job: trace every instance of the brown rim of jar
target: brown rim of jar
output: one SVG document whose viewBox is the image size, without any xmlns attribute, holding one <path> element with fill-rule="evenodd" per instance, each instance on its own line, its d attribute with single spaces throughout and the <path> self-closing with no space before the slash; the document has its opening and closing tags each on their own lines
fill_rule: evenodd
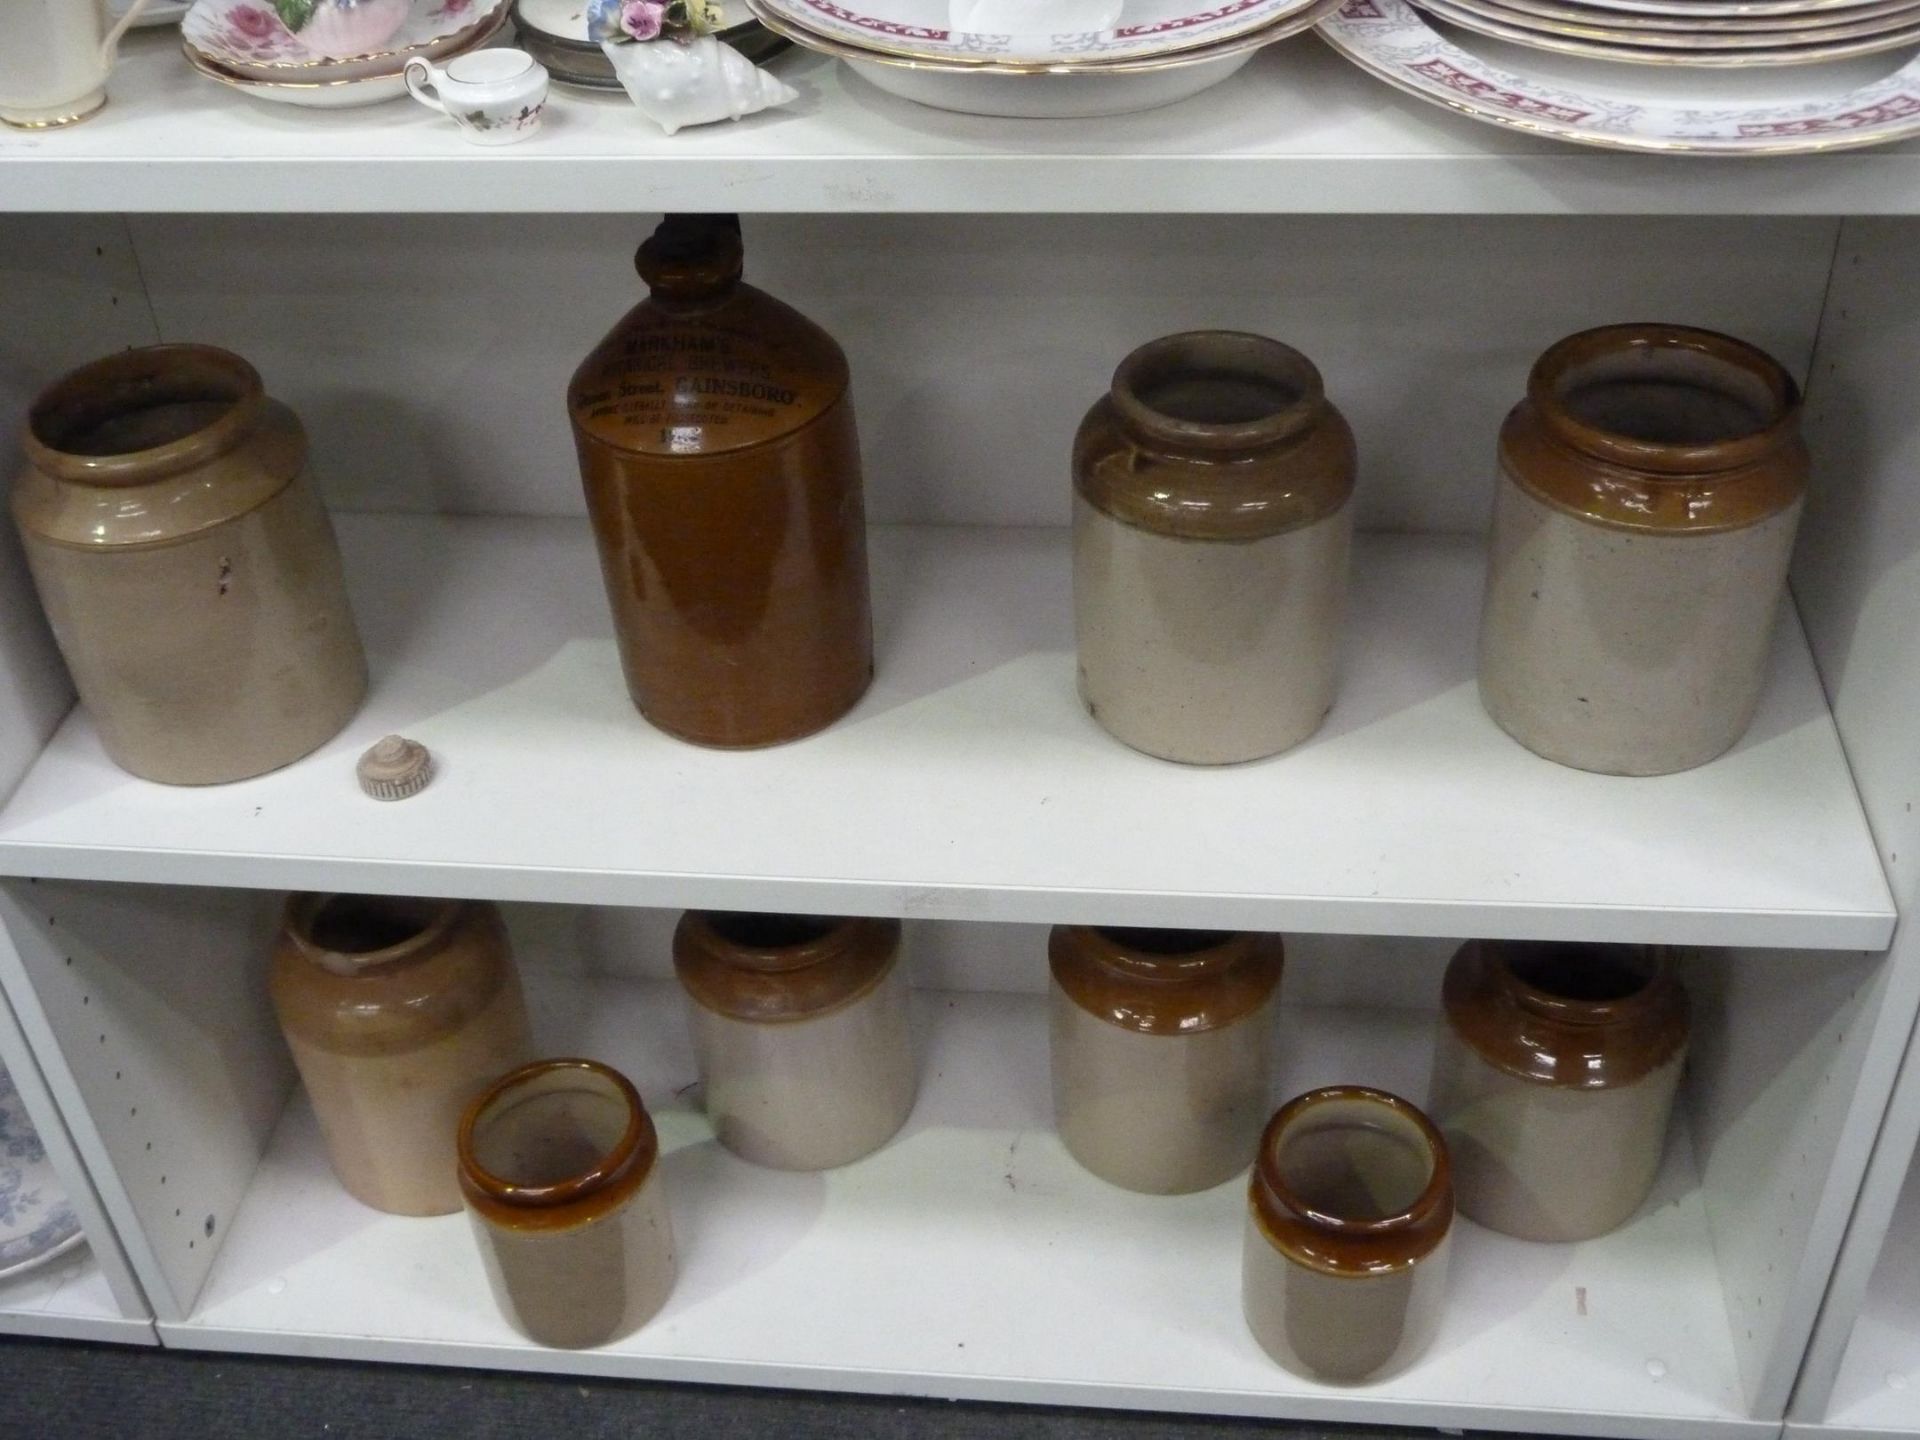
<svg viewBox="0 0 1920 1440">
<path fill-rule="evenodd" d="M 304 957 L 332 973 L 350 976 L 417 957 L 441 944 L 476 902 L 347 893 L 306 893 L 289 896 L 284 912 L 283 931 Z M 328 906 L 343 902 L 377 907 L 393 917 L 417 922 L 418 928 L 405 939 L 384 947 L 368 950 L 340 950 L 321 944 L 314 936 L 315 923 Z"/>
<path fill-rule="evenodd" d="M 130 349 L 83 365 L 47 386 L 30 406 L 23 446 L 31 467 L 56 479 L 99 486 L 141 484 L 192 469 L 236 448 L 259 424 L 266 402 L 262 378 L 251 364 L 231 351 L 203 344 L 167 344 Z M 67 437 L 134 408 L 148 408 L 160 404 L 208 400 L 228 401 L 228 409 L 209 425 L 164 445 L 111 455 L 81 455 L 62 448 Z"/>
<path fill-rule="evenodd" d="M 686 911 L 677 925 L 671 946 L 676 974 L 691 998 L 702 1007 L 729 1018 L 759 1023 L 794 1022 L 818 1018 L 868 995 L 891 972 L 899 953 L 902 929 L 899 920 L 864 917 L 831 917 L 755 912 Z"/>
<path fill-rule="evenodd" d="M 1363 1086 L 1334 1086 L 1309 1091 L 1284 1104 L 1272 1117 L 1262 1133 L 1250 1181 L 1250 1211 L 1267 1240 L 1290 1259 L 1316 1270 L 1340 1276 L 1381 1275 L 1408 1268 L 1436 1249 L 1450 1231 L 1454 1210 L 1449 1154 L 1442 1134 L 1419 1108 L 1391 1092 Z M 1390 1216 L 1360 1221 L 1315 1210 L 1288 1187 L 1278 1161 L 1282 1140 L 1290 1128 L 1319 1105 L 1334 1101 L 1371 1103 L 1391 1113 L 1417 1133 L 1425 1145 L 1431 1169 L 1425 1187 L 1406 1208 Z"/>
<path fill-rule="evenodd" d="M 531 1062 L 499 1078 L 468 1105 L 460 1121 L 456 1138 L 460 1187 L 468 1203 L 487 1221 L 503 1228 L 534 1231 L 564 1229 L 591 1222 L 624 1204 L 642 1186 L 652 1172 L 659 1153 L 658 1132 L 634 1085 L 616 1069 L 589 1059 L 558 1058 Z M 530 1083 L 569 1071 L 599 1082 L 627 1107 L 627 1121 L 620 1139 L 593 1166 L 566 1179 L 543 1186 L 519 1185 L 492 1174 L 480 1165 L 474 1153 L 474 1131 L 485 1113 Z"/>
<path fill-rule="evenodd" d="M 1244 932 L 1061 925 L 1049 934 L 1049 961 L 1052 978 L 1069 1000 L 1095 1017 L 1124 1030 L 1159 1036 L 1193 1035 L 1221 1028 L 1252 1014 L 1271 1000 L 1280 982 L 1284 963 L 1284 942 L 1279 935 Z"/>
<path fill-rule="evenodd" d="M 1602 327 L 1566 337 L 1541 354 L 1528 376 L 1527 399 L 1510 414 L 1500 433 L 1507 472 L 1530 494 L 1582 518 L 1621 529 L 1693 533 L 1740 528 L 1765 520 L 1796 503 L 1804 493 L 1810 461 L 1800 433 L 1801 395 L 1795 380 L 1776 360 L 1754 346 L 1718 332 L 1677 325 L 1645 323 Z M 1641 356 L 1654 365 L 1662 352 L 1683 352 L 1708 358 L 1733 380 L 1743 379 L 1765 396 L 1766 419 L 1750 432 L 1705 443 L 1662 442 L 1603 429 L 1573 415 L 1565 403 L 1584 367 Z"/>
<path fill-rule="evenodd" d="M 1691 1004 L 1665 948 L 1574 943 L 1471 940 L 1463 944 L 1450 963 L 1443 982 L 1443 1005 L 1449 1026 L 1483 1061 L 1508 1074 L 1533 1083 L 1567 1089 L 1607 1089 L 1632 1084 L 1684 1052 L 1688 1037 Z M 1611 975 L 1594 974 L 1586 995 L 1572 993 L 1572 986 L 1550 984 L 1537 972 L 1547 964 L 1611 967 Z M 1624 988 L 1634 974 L 1641 978 L 1637 988 Z"/>
<path fill-rule="evenodd" d="M 1116 368 L 1107 394 L 1088 414 L 1075 441 L 1075 482 L 1078 493 L 1100 511 L 1147 531 L 1178 538 L 1249 541 L 1284 533 L 1337 513 L 1351 496 L 1357 459 L 1350 427 L 1326 398 L 1321 374 L 1304 354 L 1272 338 L 1239 331 L 1190 331 L 1164 337 L 1136 348 Z M 1158 409 L 1145 397 L 1182 375 L 1236 375 L 1268 385 L 1291 398 L 1265 413 L 1230 422 L 1202 421 Z M 1294 450 L 1282 474 L 1266 467 L 1274 450 Z"/>
</svg>

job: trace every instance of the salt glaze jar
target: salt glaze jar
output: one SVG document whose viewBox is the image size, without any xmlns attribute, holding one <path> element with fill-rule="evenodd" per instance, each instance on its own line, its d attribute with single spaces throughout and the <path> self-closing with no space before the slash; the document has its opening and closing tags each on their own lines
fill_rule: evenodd
<svg viewBox="0 0 1920 1440">
<path fill-rule="evenodd" d="M 1700 766 L 1730 748 L 1745 732 L 1759 701 L 1807 481 L 1809 458 L 1799 432 L 1801 397 L 1788 372 L 1761 351 L 1722 334 L 1670 325 L 1623 325 L 1579 333 L 1549 348 L 1532 369 L 1525 398 L 1503 424 L 1489 568 L 1480 633 L 1479 691 L 1492 718 L 1529 749 L 1559 763 L 1610 774 L 1654 775 Z"/>
<path fill-rule="evenodd" d="M 1279 936 L 1214 931 L 1057 926 L 1049 935 L 1052 1082 L 1056 1127 L 1067 1149 L 1084 1168 L 1121 1188 L 1153 1194 L 1188 1193 L 1220 1184 L 1245 1170 L 1269 1109 L 1273 1016 L 1284 958 Z"/>
<path fill-rule="evenodd" d="M 1243 1247 L 1242 1301 L 1245 1318 L 1256 1341 L 1275 1361 L 1297 1374 L 1338 1384 L 1383 1380 L 1413 1363 L 1431 1344 L 1442 1315 L 1454 1206 L 1447 1145 L 1431 1121 L 1412 1104 L 1388 1092 L 1354 1085 L 1313 1090 L 1287 1103 L 1272 1118 L 1259 1142 L 1251 1181 Z"/>
<path fill-rule="evenodd" d="M 829 335 L 798 312 L 742 281 L 742 247 L 736 217 L 674 215 L 639 250 L 636 266 L 651 291 L 587 357 L 567 392 L 578 458 L 629 690 L 645 718 L 674 736 L 711 747 L 757 747 L 790 741 L 820 730 L 851 709 L 871 682 L 872 650 L 862 477 L 846 357 Z"/>
<path fill-rule="evenodd" d="M 308 894 L 291 897 L 271 969 L 272 1001 L 316 1113 L 334 1171 L 349 1193 L 375 1209 L 403 1215 L 447 1215 L 462 1207 L 455 1172 L 454 1135 L 464 1107 L 493 1079 L 527 1060 L 531 1048 L 520 986 L 499 911 L 490 903 L 377 896 Z"/>
<path fill-rule="evenodd" d="M 1347 579 L 1356 455 L 1351 429 L 1325 397 L 1320 373 L 1304 355 L 1270 338 L 1235 332 L 1192 332 L 1152 341 L 1129 354 L 1079 429 L 1074 446 L 1073 586 L 1081 697 L 1096 720 L 1120 740 L 1154 756 L 1201 765 L 1244 761 L 1280 752 L 1311 736 L 1332 706 Z"/>
<path fill-rule="evenodd" d="M 789 1170 L 821 1170 L 849 1163 L 880 1148 L 903 1126 L 917 1098 L 918 1074 L 910 1031 L 907 978 L 899 960 L 902 926 L 895 920 L 691 911 L 682 916 L 672 941 L 675 970 L 690 1000 L 689 1018 L 707 1113 L 723 1146 L 753 1163 Z"/>
<path fill-rule="evenodd" d="M 14 484 L 12 506 L 38 593 L 80 696 L 111 760 L 137 776 L 176 785 L 234 781 L 285 766 L 330 740 L 359 708 L 367 683 L 365 659 L 345 594 L 340 558 L 327 515 L 305 474 L 307 445 L 294 413 L 265 395 L 259 374 L 241 357 L 207 345 L 166 345 L 126 351 L 81 367 L 46 389 L 30 408 L 24 446 L 28 466 Z"/>
<path fill-rule="evenodd" d="M 1659 1169 L 1689 1034 L 1689 1003 L 1666 953 L 1637 947 L 1558 943 L 1470 941 L 1454 955 L 1443 984 L 1444 1021 L 1435 1055 L 1430 1106 L 1450 1145 L 1461 1212 L 1482 1225 L 1526 1240 L 1573 1241 L 1604 1234 L 1628 1220 L 1646 1198 Z"/>
<path fill-rule="evenodd" d="M 570 1350 L 601 1345 L 634 1333 L 661 1309 L 674 1286 L 676 1262 L 655 1126 L 632 1083 L 612 1068 L 583 1058 L 535 1061 L 501 1078 L 466 1109 L 457 1131 L 459 1185 L 495 1299 L 510 1324 L 536 1343 Z"/>
</svg>

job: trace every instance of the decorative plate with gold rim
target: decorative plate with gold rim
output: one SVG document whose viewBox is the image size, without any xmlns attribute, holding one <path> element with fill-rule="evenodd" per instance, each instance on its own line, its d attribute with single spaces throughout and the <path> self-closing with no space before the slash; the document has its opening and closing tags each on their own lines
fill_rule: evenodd
<svg viewBox="0 0 1920 1440">
<path fill-rule="evenodd" d="M 312 52 L 282 20 L 270 0 L 194 0 L 181 22 L 182 40 L 205 60 L 236 75 L 267 80 L 332 80 L 400 72 L 409 56 L 417 52 L 435 58 L 463 47 L 471 33 L 504 20 L 510 0 L 412 0 L 406 20 L 389 42 L 363 55 L 332 59 Z"/>
<path fill-rule="evenodd" d="M 1841 27 L 1844 33 L 1820 32 L 1805 34 L 1766 32 L 1714 37 L 1687 34 L 1628 32 L 1603 35 L 1589 29 L 1505 14 L 1483 0 L 1416 0 L 1422 9 L 1460 28 L 1530 48 L 1629 64 L 1739 68 L 1815 64 L 1920 45 L 1920 23 L 1910 17 L 1896 20 L 1892 29 L 1870 22 L 1864 34 Z"/>
<path fill-rule="evenodd" d="M 1905 17 L 1920 18 L 1920 0 L 1871 0 L 1842 9 L 1810 9 L 1800 13 L 1750 15 L 1710 13 L 1691 15 L 1657 14 L 1608 9 L 1587 0 L 1479 0 L 1499 10 L 1544 21 L 1553 20 L 1623 33 L 1658 32 L 1701 34 L 1816 30 L 1883 19 L 1895 21 Z M 1650 35 L 1640 43 L 1664 43 Z"/>
<path fill-rule="evenodd" d="M 1475 119 L 1513 129 L 1605 148 L 1677 154 L 1746 155 L 1801 153 L 1884 144 L 1920 135 L 1920 46 L 1869 58 L 1779 70 L 1704 71 L 1692 66 L 1647 67 L 1553 55 L 1444 27 L 1402 0 L 1348 0 L 1318 28 L 1327 43 L 1361 68 L 1403 91 Z"/>
</svg>

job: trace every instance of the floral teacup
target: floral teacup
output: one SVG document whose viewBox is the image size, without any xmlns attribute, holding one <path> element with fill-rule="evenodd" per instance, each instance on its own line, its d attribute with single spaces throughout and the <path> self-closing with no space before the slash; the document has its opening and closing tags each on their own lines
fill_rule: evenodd
<svg viewBox="0 0 1920 1440">
<path fill-rule="evenodd" d="M 408 60 L 403 73 L 407 90 L 417 100 L 454 118 L 469 141 L 484 145 L 505 145 L 524 139 L 538 130 L 548 89 L 548 72 L 524 51 L 503 48 L 478 50 L 453 58 L 444 67 L 417 56 Z"/>
</svg>

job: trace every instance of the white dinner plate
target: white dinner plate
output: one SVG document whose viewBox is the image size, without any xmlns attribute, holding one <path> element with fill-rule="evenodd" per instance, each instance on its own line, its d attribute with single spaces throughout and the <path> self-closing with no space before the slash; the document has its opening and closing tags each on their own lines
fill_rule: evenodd
<svg viewBox="0 0 1920 1440">
<path fill-rule="evenodd" d="M 1510 42 L 1521 47 L 1626 64 L 1714 68 L 1746 68 L 1818 64 L 1920 45 L 1920 25 L 1905 21 L 1900 29 L 1862 37 L 1783 44 L 1776 36 L 1744 37 L 1736 46 L 1705 48 L 1684 38 L 1674 44 L 1644 44 L 1567 36 L 1489 16 L 1483 8 L 1471 8 L 1455 0 L 1418 0 L 1423 10 L 1460 28 Z"/>
<path fill-rule="evenodd" d="M 79 1221 L 48 1159 L 9 1074 L 0 1067 L 0 1277 L 11 1276 L 48 1261 L 82 1243 Z"/>
<path fill-rule="evenodd" d="M 1542 20 L 1553 20 L 1622 32 L 1667 32 L 1711 35 L 1722 32 L 1818 30 L 1910 16 L 1920 19 L 1920 0 L 1876 0 L 1843 9 L 1814 10 L 1799 14 L 1744 15 L 1701 12 L 1693 15 L 1655 14 L 1605 9 L 1589 0 L 1482 0 L 1503 9 Z M 1640 43 L 1666 43 L 1650 37 Z"/>
</svg>

